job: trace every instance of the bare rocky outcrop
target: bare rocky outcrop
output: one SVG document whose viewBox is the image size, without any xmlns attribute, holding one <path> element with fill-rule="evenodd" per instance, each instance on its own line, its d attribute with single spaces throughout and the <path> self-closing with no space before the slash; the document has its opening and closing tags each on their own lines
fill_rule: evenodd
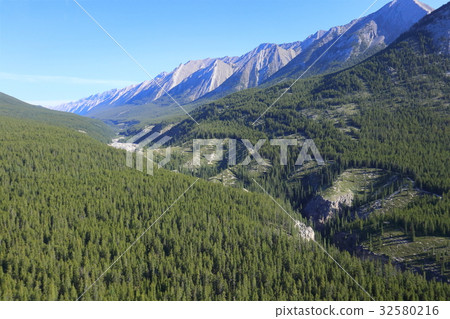
<svg viewBox="0 0 450 319">
<path fill-rule="evenodd" d="M 344 206 L 351 206 L 353 199 L 353 193 L 349 193 L 338 196 L 334 200 L 326 199 L 319 195 L 313 198 L 306 206 L 304 210 L 307 217 L 312 219 L 316 223 L 322 224 L 324 223 L 334 216 L 338 214 L 340 209 Z"/>
<path fill-rule="evenodd" d="M 299 234 L 301 237 L 302 238 L 308 241 L 311 240 L 315 241 L 315 236 L 313 228 L 299 221 L 296 221 L 296 226 L 299 230 Z"/>
</svg>

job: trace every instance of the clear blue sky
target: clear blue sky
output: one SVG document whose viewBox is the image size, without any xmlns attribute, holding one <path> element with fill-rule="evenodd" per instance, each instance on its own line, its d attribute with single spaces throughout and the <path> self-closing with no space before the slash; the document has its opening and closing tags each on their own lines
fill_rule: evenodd
<svg viewBox="0 0 450 319">
<path fill-rule="evenodd" d="M 319 29 L 327 29 L 333 26 L 345 24 L 357 18 L 374 0 L 233 0 L 229 1 L 199 0 L 168 1 L 138 0 L 78 0 L 148 71 L 153 76 L 163 71 L 170 71 L 181 63 L 191 60 L 212 57 L 240 55 L 265 42 L 282 43 L 302 40 Z M 147 80 L 147 76 L 102 32 L 72 0 L 0 0 L 0 91 L 30 102 L 53 104 L 59 101 L 75 100 L 105 90 Z M 444 4 L 446 0 L 425 0 L 424 2 L 436 8 Z M 377 10 L 389 0 L 379 0 L 369 13 Z"/>
</svg>

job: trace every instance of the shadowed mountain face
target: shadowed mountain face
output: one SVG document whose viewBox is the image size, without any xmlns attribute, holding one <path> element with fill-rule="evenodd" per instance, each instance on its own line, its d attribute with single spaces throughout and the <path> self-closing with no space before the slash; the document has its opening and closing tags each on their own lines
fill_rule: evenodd
<svg viewBox="0 0 450 319">
<path fill-rule="evenodd" d="M 382 49 L 424 16 L 432 11 L 430 7 L 415 0 L 394 0 L 376 12 L 346 25 L 334 27 L 327 31 L 319 31 L 302 41 L 278 45 L 266 43 L 239 57 L 208 58 L 203 60 L 190 61 L 181 65 L 169 73 L 164 72 L 158 75 L 154 81 L 147 81 L 121 89 L 116 89 L 93 95 L 77 101 L 60 105 L 54 108 L 63 111 L 102 118 L 102 112 L 107 112 L 109 118 L 113 113 L 110 109 L 120 106 L 128 105 L 136 111 L 136 106 L 145 105 L 162 105 L 173 104 L 167 93 L 174 97 L 180 104 L 187 104 L 200 98 L 215 99 L 240 90 L 281 81 L 287 78 L 297 77 L 307 69 L 323 53 L 319 63 L 315 64 L 308 74 L 324 73 L 354 64 Z M 125 113 L 123 106 L 116 113 Z"/>
</svg>

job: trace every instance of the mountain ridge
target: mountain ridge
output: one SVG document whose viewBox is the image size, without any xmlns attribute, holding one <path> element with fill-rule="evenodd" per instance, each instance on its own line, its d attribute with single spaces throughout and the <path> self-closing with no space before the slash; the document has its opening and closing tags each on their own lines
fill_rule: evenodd
<svg viewBox="0 0 450 319">
<path fill-rule="evenodd" d="M 174 102 L 169 100 L 167 94 L 173 96 L 177 102 L 183 105 L 198 101 L 217 99 L 234 92 L 249 88 L 276 83 L 289 78 L 294 78 L 303 72 L 338 39 L 340 39 L 311 71 L 311 75 L 332 71 L 343 67 L 350 66 L 386 47 L 421 18 L 432 11 L 432 8 L 416 0 L 394 0 L 373 13 L 342 26 L 331 27 L 328 31 L 319 30 L 302 41 L 280 44 L 264 43 L 239 57 L 208 58 L 200 60 L 192 60 L 180 65 L 171 72 L 163 72 L 156 76 L 154 80 L 146 81 L 120 89 L 116 89 L 92 95 L 86 98 L 53 107 L 53 109 L 89 116 L 93 113 L 95 117 L 100 118 L 103 110 L 128 105 L 136 112 L 135 119 L 140 118 L 139 112 L 143 112 L 134 106 L 155 104 L 166 105 Z M 125 113 L 121 107 L 118 115 Z M 102 111 L 93 111 L 100 106 Z"/>
<path fill-rule="evenodd" d="M 344 66 L 348 66 L 349 61 L 355 64 L 384 48 L 391 43 L 423 17 L 433 11 L 431 7 L 416 0 L 395 0 L 387 4 L 377 11 L 359 19 L 356 19 L 349 23 L 343 26 L 330 28 L 329 30 L 322 33 L 315 44 L 307 50 L 302 52 L 270 78 L 267 83 L 275 83 L 288 78 L 296 78 L 309 68 L 309 74 L 317 74 L 335 71 Z M 321 58 L 320 63 L 315 65 L 312 64 L 320 55 Z M 321 56 L 326 51 L 326 55 Z"/>
</svg>

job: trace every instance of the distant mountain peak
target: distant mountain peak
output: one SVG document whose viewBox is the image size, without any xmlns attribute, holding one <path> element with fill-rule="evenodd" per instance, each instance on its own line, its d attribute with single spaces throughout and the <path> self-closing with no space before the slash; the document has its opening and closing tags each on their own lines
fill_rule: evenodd
<svg viewBox="0 0 450 319">
<path fill-rule="evenodd" d="M 263 43 L 239 57 L 208 58 L 200 60 L 190 60 L 181 64 L 170 72 L 162 72 L 151 81 L 147 81 L 120 89 L 115 89 L 55 107 L 55 109 L 86 115 L 99 107 L 108 108 L 126 105 L 139 105 L 158 102 L 167 92 L 183 105 L 203 97 L 214 99 L 236 91 L 257 86 L 272 81 L 276 82 L 291 77 L 296 77 L 321 56 L 320 62 L 315 65 L 315 69 L 311 69 L 309 74 L 328 72 L 337 68 L 348 66 L 384 48 L 423 17 L 433 11 L 431 7 L 417 0 L 393 0 L 374 13 L 345 25 L 332 27 L 327 31 L 319 30 L 302 41 L 281 44 Z M 327 50 L 327 55 L 320 55 Z M 328 49 L 333 42 L 333 48 Z"/>
<path fill-rule="evenodd" d="M 416 0 L 394 0 L 381 8 L 377 11 L 359 19 L 354 20 L 346 25 L 333 27 L 326 31 L 319 31 L 302 41 L 302 50 L 293 60 L 266 81 L 270 83 L 276 83 L 286 78 L 296 78 L 306 70 L 320 56 L 320 62 L 315 64 L 309 71 L 309 75 L 336 70 L 359 62 L 390 44 L 422 18 L 434 10 L 430 7 Z M 327 50 L 326 55 L 321 56 Z M 339 37 L 339 41 L 335 42 Z"/>
<path fill-rule="evenodd" d="M 392 7 L 400 5 L 414 5 L 418 6 L 429 13 L 431 13 L 434 9 L 428 5 L 417 0 L 394 0 L 388 4 L 390 8 L 391 7 Z"/>
<path fill-rule="evenodd" d="M 401 37 L 401 40 L 406 37 L 411 37 L 411 34 L 415 34 L 425 32 L 428 37 L 433 41 L 435 53 L 439 54 L 450 55 L 450 1 L 448 3 L 442 6 L 438 9 L 433 11 L 433 13 L 428 15 L 422 19 L 416 24 L 406 33 Z"/>
</svg>

